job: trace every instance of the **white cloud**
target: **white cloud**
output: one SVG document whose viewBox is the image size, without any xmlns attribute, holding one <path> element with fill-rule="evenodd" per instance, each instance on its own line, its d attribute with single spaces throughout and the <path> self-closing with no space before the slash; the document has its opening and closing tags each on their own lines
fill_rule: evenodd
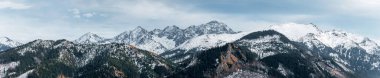
<svg viewBox="0 0 380 78">
<path fill-rule="evenodd" d="M 0 9 L 27 9 L 31 7 L 31 6 L 21 3 L 19 3 L 8 1 L 0 1 Z"/>
<path fill-rule="evenodd" d="M 373 18 L 379 20 L 380 20 L 380 14 L 379 16 L 380 10 L 380 1 L 378 0 L 343 0 L 345 1 L 340 1 L 336 4 L 332 4 L 332 5 L 336 5 L 334 9 L 338 10 L 337 11 L 337 13 L 345 14 L 349 14 L 353 16 L 358 16 L 362 17 Z"/>
<path fill-rule="evenodd" d="M 91 12 L 89 13 L 85 13 L 82 15 L 88 18 L 95 16 L 97 14 L 95 12 Z"/>
<path fill-rule="evenodd" d="M 76 8 L 72 9 L 67 10 L 73 14 L 73 17 L 78 18 L 82 17 L 81 16 L 80 14 L 81 14 L 80 10 Z"/>
<path fill-rule="evenodd" d="M 72 13 L 73 17 L 78 18 L 84 17 L 89 18 L 93 17 L 97 15 L 104 16 L 104 15 L 99 14 L 95 12 L 83 12 L 80 10 L 76 8 L 72 9 L 67 10 Z"/>
<path fill-rule="evenodd" d="M 140 0 L 142 1 L 130 2 L 124 2 L 126 3 L 121 2 L 112 6 L 113 7 L 118 8 L 114 10 L 117 12 L 123 13 L 121 15 L 113 18 L 113 20 L 121 20 L 129 22 L 134 23 L 134 25 L 143 25 L 141 26 L 148 25 L 145 23 L 147 23 L 154 26 L 159 26 L 178 25 L 182 27 L 186 27 L 192 25 L 196 25 L 208 22 L 212 20 L 217 20 L 223 22 L 227 24 L 235 27 L 239 29 L 239 27 L 242 28 L 241 26 L 249 27 L 253 29 L 258 29 L 262 26 L 256 26 L 259 25 L 267 25 L 271 22 L 266 22 L 249 19 L 248 17 L 240 15 L 236 15 L 219 13 L 213 13 L 199 10 L 198 8 L 195 8 L 191 6 L 185 6 L 173 4 L 169 4 L 164 2 L 160 2 L 152 0 Z M 302 16 L 302 18 L 292 18 L 292 20 L 299 20 L 304 18 L 307 16 Z M 156 28 L 161 28 L 159 27 L 153 27 Z M 246 30 L 249 31 L 251 30 Z"/>
</svg>

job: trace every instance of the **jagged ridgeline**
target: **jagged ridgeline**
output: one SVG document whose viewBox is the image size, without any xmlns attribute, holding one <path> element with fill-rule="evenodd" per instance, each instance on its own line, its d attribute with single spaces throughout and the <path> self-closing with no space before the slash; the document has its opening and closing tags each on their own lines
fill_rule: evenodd
<svg viewBox="0 0 380 78">
<path fill-rule="evenodd" d="M 221 78 L 225 77 L 230 78 L 239 78 L 243 77 L 254 78 L 378 78 L 380 71 L 380 47 L 375 41 L 368 38 L 341 31 L 326 31 L 320 30 L 315 24 L 307 25 L 287 24 L 283 26 L 274 26 L 269 30 L 253 32 L 236 32 L 223 23 L 214 21 L 208 23 L 181 29 L 176 26 L 169 26 L 163 29 L 156 29 L 149 31 L 139 27 L 131 31 L 124 32 L 112 38 L 104 38 L 92 33 L 88 33 L 73 42 L 65 40 L 36 40 L 22 45 L 8 38 L 0 38 L 0 50 L 5 50 L 0 52 L 0 78 L 12 78 L 16 77 L 23 78 L 49 78 L 60 77 L 83 78 L 112 78 L 116 77 L 121 78 Z"/>
<path fill-rule="evenodd" d="M 179 67 L 178 71 L 180 71 L 169 77 L 176 78 L 218 78 L 222 77 L 241 78 L 239 77 L 248 78 L 305 78 L 336 78 L 351 77 L 355 77 L 352 73 L 345 71 L 337 65 L 334 61 L 326 59 L 315 57 L 311 54 L 308 53 L 307 49 L 304 49 L 288 39 L 283 35 L 273 30 L 268 30 L 266 31 L 262 31 L 256 32 L 249 34 L 234 42 L 225 45 L 200 52 L 194 52 L 188 61 L 183 61 Z"/>
<path fill-rule="evenodd" d="M 151 52 L 146 51 L 138 49 L 133 46 L 124 44 L 80 44 L 75 44 L 69 41 L 65 40 L 59 40 L 55 41 L 49 40 L 36 40 L 31 42 L 13 49 L 8 50 L 4 52 L 0 53 L 0 63 L 4 65 L 3 69 L 11 68 L 7 70 L 1 71 L 1 76 L 6 78 L 11 77 L 23 76 L 30 75 L 26 77 L 41 78 L 54 78 L 59 76 L 62 77 L 71 77 L 78 78 L 82 77 L 89 78 L 111 78 L 115 77 L 136 78 L 144 78 L 148 77 L 152 78 L 163 77 L 172 73 L 174 68 L 172 63 L 162 58 Z"/>
</svg>

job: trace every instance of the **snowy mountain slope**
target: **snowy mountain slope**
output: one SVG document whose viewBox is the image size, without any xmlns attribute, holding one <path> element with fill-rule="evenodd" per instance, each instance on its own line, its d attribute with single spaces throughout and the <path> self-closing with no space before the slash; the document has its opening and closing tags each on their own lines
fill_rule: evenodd
<svg viewBox="0 0 380 78">
<path fill-rule="evenodd" d="M 308 34 L 309 33 L 319 33 L 321 30 L 313 24 L 305 24 L 289 23 L 285 23 L 287 24 L 274 25 L 269 28 L 272 29 L 284 34 L 292 40 L 297 40 L 302 37 Z"/>
<path fill-rule="evenodd" d="M 378 39 L 374 41 L 378 44 L 380 44 L 380 40 L 379 41 Z"/>
<path fill-rule="evenodd" d="M 202 78 L 201 77 L 211 78 L 234 77 L 245 77 L 249 76 L 254 77 L 263 77 L 286 78 L 324 78 L 335 77 L 342 78 L 351 76 L 351 74 L 343 69 L 339 66 L 334 64 L 334 61 L 327 62 L 328 60 L 312 56 L 305 50 L 288 39 L 283 35 L 277 32 L 272 30 L 256 32 L 251 33 L 234 42 L 226 44 L 226 45 L 209 49 L 205 51 L 197 52 L 190 57 L 190 60 L 186 60 L 180 63 L 179 67 L 183 69 L 173 75 L 168 77 Z"/>
<path fill-rule="evenodd" d="M 367 77 L 374 78 L 370 76 L 380 76 L 374 73 L 380 73 L 379 66 L 378 66 L 380 62 L 380 56 L 372 54 L 367 53 L 365 49 L 358 47 L 354 47 L 346 48 L 343 46 L 339 46 L 334 48 L 327 45 L 326 45 L 322 42 L 316 38 L 315 34 L 309 34 L 301 39 L 301 44 L 308 48 L 310 51 L 311 49 L 311 53 L 316 56 L 326 58 L 331 58 L 336 61 L 336 63 L 345 68 L 345 70 L 348 70 L 352 72 L 357 72 L 356 74 L 361 76 L 359 77 Z M 371 73 L 362 73 L 364 72 L 373 72 Z"/>
<path fill-rule="evenodd" d="M 0 52 L 8 49 L 14 47 L 18 47 L 16 46 L 22 45 L 22 43 L 15 41 L 7 37 L 0 37 Z"/>
<path fill-rule="evenodd" d="M 85 34 L 79 38 L 74 41 L 74 42 L 84 44 L 98 43 L 105 40 L 105 38 L 101 37 L 96 34 L 89 32 Z"/>
<path fill-rule="evenodd" d="M 301 38 L 305 36 L 309 33 L 313 33 L 315 37 L 316 38 L 324 44 L 325 44 L 330 47 L 335 48 L 341 46 L 343 46 L 343 48 L 360 48 L 365 49 L 366 52 L 370 54 L 379 54 L 380 52 L 380 46 L 374 41 L 368 38 L 364 37 L 354 34 L 342 31 L 334 30 L 329 30 L 325 31 L 318 28 L 316 25 L 312 24 L 305 24 L 287 23 L 289 24 L 284 24 L 271 26 L 271 29 L 278 31 L 281 33 L 282 33 L 288 37 L 292 40 L 296 41 L 300 41 L 300 37 Z"/>
<path fill-rule="evenodd" d="M 155 36 L 150 34 L 147 30 L 139 26 L 138 27 L 131 31 L 127 31 L 120 34 L 114 38 L 109 40 L 108 42 L 123 43 L 124 43 L 136 46 L 137 47 L 146 50 L 160 54 L 161 53 L 165 51 L 169 48 L 172 48 L 173 44 L 170 44 L 170 40 L 169 39 L 161 38 Z"/>
<path fill-rule="evenodd" d="M 208 34 L 195 37 L 186 41 L 182 44 L 177 47 L 170 50 L 169 51 L 162 54 L 160 55 L 163 56 L 166 58 L 174 58 L 176 59 L 177 60 L 173 62 L 181 62 L 181 61 L 189 59 L 188 56 L 189 56 L 195 52 L 203 51 L 208 49 L 216 47 L 221 46 L 239 39 L 244 36 L 250 33 L 251 32 L 240 32 L 242 33 L 232 34 Z M 177 56 L 186 56 L 184 57 L 180 58 L 176 58 L 174 57 L 179 57 Z"/>
<path fill-rule="evenodd" d="M 51 40 L 36 40 L 29 43 L 0 53 L 0 68 L 2 68 L 0 72 L 1 76 L 6 78 L 9 77 L 16 77 L 25 76 L 24 72 L 25 73 L 29 73 L 28 77 L 46 78 L 59 77 L 61 76 L 79 78 L 86 77 L 134 77 L 132 78 L 147 77 L 152 78 L 163 77 L 171 73 L 173 67 L 171 63 L 153 53 L 143 50 L 136 48 L 133 46 L 125 44 L 119 44 L 115 43 L 109 44 L 79 44 L 65 40 L 59 40 L 55 41 Z"/>
<path fill-rule="evenodd" d="M 225 45 L 227 43 L 232 42 L 250 33 L 251 32 L 240 32 L 242 33 L 234 34 L 209 34 L 196 37 L 189 40 L 185 42 L 179 46 L 173 49 L 179 49 L 188 50 L 196 48 L 200 48 L 199 49 L 198 51 L 211 48 L 214 47 Z"/>
<path fill-rule="evenodd" d="M 380 46 L 375 42 L 368 38 L 359 36 L 354 34 L 341 31 L 337 31 L 333 30 L 334 31 L 326 31 L 321 33 L 317 35 L 315 35 L 317 39 L 321 41 L 323 43 L 331 47 L 335 48 L 341 46 L 343 46 L 343 48 L 347 48 L 358 47 L 364 49 L 367 53 L 372 54 L 379 54 L 380 52 Z"/>
</svg>

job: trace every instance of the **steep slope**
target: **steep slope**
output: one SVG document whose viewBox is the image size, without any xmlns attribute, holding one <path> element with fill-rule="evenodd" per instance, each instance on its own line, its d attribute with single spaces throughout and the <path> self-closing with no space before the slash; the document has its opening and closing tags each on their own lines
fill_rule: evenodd
<svg viewBox="0 0 380 78">
<path fill-rule="evenodd" d="M 309 34 L 301 39 L 301 44 L 310 49 L 310 51 L 311 49 L 313 54 L 318 55 L 323 58 L 333 58 L 339 65 L 348 67 L 345 69 L 347 70 L 351 70 L 352 72 L 356 72 L 356 74 L 362 76 L 360 77 L 372 78 L 376 78 L 379 76 L 378 73 L 380 73 L 379 65 L 380 63 L 380 56 L 372 54 L 367 53 L 367 50 L 366 50 L 355 45 L 348 46 L 349 43 L 344 43 L 336 47 L 330 47 L 322 42 L 317 38 L 321 36 L 317 36 L 314 34 Z M 335 41 L 338 42 L 340 41 Z"/>
<path fill-rule="evenodd" d="M 368 38 L 359 36 L 354 34 L 341 31 L 333 30 L 331 31 L 325 31 L 320 33 L 314 36 L 317 38 L 317 39 L 328 46 L 332 47 L 333 48 L 338 48 L 340 47 L 344 49 L 355 48 L 359 48 L 363 49 L 369 54 L 375 54 L 379 55 L 380 51 L 380 46 L 375 42 Z"/>
<path fill-rule="evenodd" d="M 166 43 L 167 42 L 163 42 L 167 39 L 162 39 L 152 35 L 145 29 L 139 26 L 138 27 L 131 31 L 127 31 L 122 33 L 114 38 L 115 39 L 109 39 L 111 40 L 107 42 L 122 43 L 124 43 L 136 46 L 137 47 L 146 50 L 160 54 L 161 53 L 169 49 L 167 47 L 171 45 L 162 45 Z"/>
<path fill-rule="evenodd" d="M 82 44 L 87 44 L 98 43 L 105 40 L 105 38 L 101 37 L 96 34 L 89 32 L 85 34 L 79 38 L 74 41 L 74 42 Z"/>
<path fill-rule="evenodd" d="M 274 25 L 269 28 L 272 29 L 284 34 L 285 35 L 290 39 L 296 41 L 300 39 L 302 37 L 308 34 L 309 33 L 318 33 L 322 31 L 323 30 L 321 30 L 315 25 L 311 23 L 309 24 L 305 24 L 289 23 L 285 23 L 287 24 L 284 24 Z"/>
<path fill-rule="evenodd" d="M 344 49 L 353 48 L 359 48 L 364 49 L 367 53 L 372 54 L 377 54 L 377 56 L 380 52 L 380 46 L 374 41 L 368 38 L 364 37 L 354 34 L 342 31 L 334 30 L 330 30 L 326 31 L 319 29 L 316 25 L 312 24 L 302 24 L 291 23 L 287 24 L 277 25 L 271 27 L 271 29 L 273 29 L 282 33 L 290 38 L 291 40 L 298 41 L 303 37 L 310 33 L 314 34 L 316 35 L 312 35 L 324 44 L 330 47 L 335 48 L 340 48 Z"/>
<path fill-rule="evenodd" d="M 196 37 L 192 38 L 175 48 L 159 55 L 169 59 L 175 59 L 174 63 L 175 62 L 180 62 L 184 60 L 189 59 L 188 56 L 195 52 L 203 51 L 212 48 L 222 46 L 230 42 L 232 42 L 250 33 L 248 32 L 240 32 L 242 33 L 232 34 L 209 34 Z M 183 57 L 184 56 L 186 57 Z"/>
<path fill-rule="evenodd" d="M 3 51 L 4 51 L 10 48 L 15 47 L 16 47 L 22 44 L 22 43 L 15 41 L 7 37 L 0 37 L 0 52 Z"/>
<path fill-rule="evenodd" d="M 42 78 L 67 77 L 81 78 L 96 77 L 107 77 L 105 78 L 114 77 L 131 77 L 133 78 L 146 77 L 150 78 L 163 77 L 172 73 L 173 67 L 171 63 L 153 53 L 143 50 L 138 49 L 133 46 L 124 44 L 76 44 L 72 42 L 65 40 L 51 41 L 53 40 L 36 40 L 29 43 L 0 53 L 0 66 L 7 66 L 0 69 L 0 77 L 15 77 L 22 76 Z"/>
<path fill-rule="evenodd" d="M 197 52 L 191 54 L 190 59 L 179 63 L 181 69 L 176 73 L 169 77 L 178 78 L 176 77 L 185 78 L 202 78 L 204 77 L 209 78 L 232 77 L 241 77 L 248 76 L 256 78 L 268 78 L 266 77 L 282 78 L 286 77 L 291 78 L 323 78 L 336 77 L 340 78 L 347 77 L 353 77 L 350 72 L 343 69 L 342 67 L 335 63 L 335 61 L 316 57 L 308 51 L 308 49 L 303 48 L 291 41 L 283 35 L 273 30 L 269 30 L 265 31 L 256 32 L 249 34 L 234 42 L 227 44 L 223 46 L 210 49 L 205 51 Z"/>
</svg>

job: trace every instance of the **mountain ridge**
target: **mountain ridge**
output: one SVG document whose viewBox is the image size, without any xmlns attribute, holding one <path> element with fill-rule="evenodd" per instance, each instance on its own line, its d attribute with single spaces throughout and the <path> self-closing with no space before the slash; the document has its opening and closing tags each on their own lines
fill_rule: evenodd
<svg viewBox="0 0 380 78">
<path fill-rule="evenodd" d="M 85 44 L 92 43 L 106 44 L 107 43 L 125 43 L 133 45 L 140 48 L 154 52 L 157 52 L 157 54 L 160 54 L 166 51 L 174 48 L 177 47 L 184 42 L 192 38 L 203 35 L 210 34 L 233 34 L 237 33 L 230 28 L 225 24 L 221 22 L 215 21 L 210 21 L 210 22 L 196 26 L 195 25 L 182 29 L 177 26 L 168 26 L 163 29 L 155 29 L 151 31 L 149 31 L 145 29 L 140 26 L 138 26 L 134 29 L 129 31 L 126 31 L 118 35 L 113 38 L 103 39 L 105 38 L 100 38 L 96 40 L 92 39 L 82 39 L 80 38 L 76 40 L 79 43 Z M 82 36 L 82 37 L 87 35 L 86 34 Z M 93 41 L 88 41 L 88 40 L 92 40 Z M 93 34 L 91 35 L 95 35 L 97 34 Z M 93 37 L 88 37 L 91 38 Z"/>
<path fill-rule="evenodd" d="M 287 78 L 373 78 L 379 77 L 380 69 L 380 56 L 377 54 L 380 49 L 376 41 L 366 37 L 343 31 L 319 29 L 317 25 L 311 24 L 300 24 L 292 23 L 288 24 L 271 26 L 268 30 L 249 32 L 236 32 L 223 23 L 216 21 L 211 22 L 182 29 L 174 25 L 165 27 L 164 29 L 156 29 L 149 31 L 139 26 L 132 30 L 124 32 L 112 38 L 104 38 L 92 33 L 87 33 L 79 38 L 78 40 L 70 41 L 64 39 L 58 40 L 44 40 L 38 39 L 23 45 L 15 47 L 0 53 L 0 77 L 58 77 L 128 77 L 137 78 L 141 77 L 154 78 L 160 77 L 177 78 L 195 78 L 232 77 Z"/>
</svg>

